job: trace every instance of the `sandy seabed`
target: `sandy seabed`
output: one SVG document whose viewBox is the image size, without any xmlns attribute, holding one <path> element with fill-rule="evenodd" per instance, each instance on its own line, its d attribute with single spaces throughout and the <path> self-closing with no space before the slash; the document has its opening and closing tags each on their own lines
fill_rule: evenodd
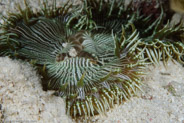
<svg viewBox="0 0 184 123">
<path fill-rule="evenodd" d="M 144 85 L 142 88 L 145 93 L 140 93 L 135 97 L 133 97 L 129 100 L 119 106 L 117 105 L 112 109 L 106 113 L 106 115 L 99 116 L 95 116 L 91 122 L 100 123 L 167 123 L 184 123 L 184 68 L 178 63 L 169 61 L 166 69 L 161 61 L 158 66 L 148 66 L 146 70 L 147 75 L 142 78 Z M 69 123 L 73 122 L 69 116 L 65 115 L 65 103 L 63 99 L 52 95 L 53 91 L 48 91 L 46 92 L 42 90 L 41 81 L 40 77 L 32 66 L 27 63 L 21 61 L 13 60 L 7 57 L 0 57 L 0 122 L 15 122 L 22 123 L 26 122 L 33 123 Z M 6 10 L 12 11 L 16 11 L 14 3 L 18 2 L 23 4 L 23 0 L 1 0 L 0 2 L 4 3 L 4 5 L 0 5 L 0 13 L 6 16 Z M 31 2 L 34 8 L 38 8 L 39 1 L 33 0 Z"/>
</svg>

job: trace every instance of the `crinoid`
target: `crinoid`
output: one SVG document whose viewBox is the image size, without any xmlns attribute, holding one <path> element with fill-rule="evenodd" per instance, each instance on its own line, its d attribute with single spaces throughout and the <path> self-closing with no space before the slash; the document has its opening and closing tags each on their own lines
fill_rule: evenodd
<svg viewBox="0 0 184 123">
<path fill-rule="evenodd" d="M 166 61 L 169 57 L 174 58 L 181 62 L 183 62 L 182 56 L 184 47 L 181 41 L 181 36 L 184 30 L 180 23 L 173 28 L 169 27 L 169 23 L 165 25 L 164 10 L 159 3 L 159 9 L 160 13 L 159 16 L 155 16 L 153 11 L 147 18 L 147 15 L 140 15 L 141 10 L 131 6 L 135 5 L 131 2 L 126 9 L 124 1 L 114 0 L 82 0 L 82 4 L 75 6 L 68 2 L 56 8 L 56 1 L 54 0 L 53 6 L 49 6 L 46 1 L 43 3 L 43 7 L 39 12 L 34 12 L 25 0 L 26 9 L 22 10 L 19 6 L 20 13 L 10 13 L 8 18 L 4 18 L 5 24 L 0 25 L 3 31 L 0 35 L 0 55 L 4 56 L 8 55 L 13 58 L 17 58 L 26 60 L 35 65 L 40 73 L 43 77 L 42 82 L 44 90 L 55 90 L 55 95 L 62 97 L 66 99 L 66 113 L 75 118 L 81 117 L 86 119 L 96 114 L 104 113 L 116 104 L 120 104 L 125 100 L 136 94 L 136 90 L 141 88 L 140 75 L 142 75 L 142 68 L 149 62 L 156 63 L 161 60 Z"/>
</svg>

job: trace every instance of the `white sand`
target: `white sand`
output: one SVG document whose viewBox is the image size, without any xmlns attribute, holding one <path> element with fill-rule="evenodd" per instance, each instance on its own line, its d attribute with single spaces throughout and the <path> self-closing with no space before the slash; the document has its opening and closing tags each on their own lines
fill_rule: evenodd
<svg viewBox="0 0 184 123">
<path fill-rule="evenodd" d="M 48 123 L 53 122 L 57 123 L 61 121 L 62 122 L 67 123 L 71 122 L 71 119 L 66 116 L 65 113 L 65 104 L 63 99 L 52 95 L 53 91 L 45 92 L 42 89 L 40 78 L 36 73 L 36 71 L 27 63 L 21 63 L 15 60 L 12 60 L 7 57 L 3 58 L 0 57 L 0 103 L 2 107 L 0 115 L 0 122 L 5 121 L 5 122 L 10 121 L 14 122 L 18 121 L 29 122 L 27 121 L 33 122 Z"/>
<path fill-rule="evenodd" d="M 40 77 L 32 67 L 27 63 L 23 63 L 16 60 L 12 60 L 7 57 L 0 57 L 0 118 L 0 122 L 14 122 L 18 123 L 25 122 L 54 123 L 69 123 L 73 121 L 69 117 L 65 115 L 65 105 L 64 100 L 58 97 L 52 96 L 53 91 L 45 92 L 43 91 L 40 82 Z M 92 122 L 105 123 L 147 123 L 151 122 L 154 123 L 184 123 L 184 68 L 180 64 L 176 63 L 169 62 L 166 70 L 162 63 L 157 67 L 149 66 L 147 71 L 148 75 L 143 78 L 144 85 L 143 89 L 145 93 L 144 94 L 140 93 L 138 97 L 134 97 L 130 100 L 119 106 L 115 106 L 111 111 L 107 112 L 107 116 L 96 116 Z M 6 5 L 0 5 L 0 13 L 6 15 L 5 10 L 16 11 L 14 5 L 15 2 L 23 3 L 23 0 L 0 0 L 0 1 Z M 38 8 L 39 1 L 35 0 L 31 0 L 31 5 L 36 8 Z"/>
</svg>

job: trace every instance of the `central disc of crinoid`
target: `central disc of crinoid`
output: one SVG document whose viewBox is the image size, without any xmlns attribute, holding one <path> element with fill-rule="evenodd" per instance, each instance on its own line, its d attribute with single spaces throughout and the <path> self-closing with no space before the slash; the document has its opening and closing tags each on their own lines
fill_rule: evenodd
<svg viewBox="0 0 184 123">
<path fill-rule="evenodd" d="M 61 88 L 60 91 L 60 95 L 72 95 L 77 94 L 79 98 L 84 99 L 86 95 L 87 95 L 92 92 L 93 87 L 98 87 L 102 86 L 101 84 L 107 79 L 103 79 L 106 78 L 112 72 L 114 72 L 116 68 L 121 68 L 117 65 L 120 64 L 120 59 L 119 61 L 116 66 L 111 66 L 111 64 L 115 64 L 115 61 L 118 61 L 118 60 L 114 53 L 114 44 L 113 39 L 111 35 L 103 34 L 96 34 L 94 33 L 92 34 L 86 31 L 80 31 L 70 34 L 65 33 L 68 35 L 64 38 L 59 50 L 56 53 L 56 62 L 48 63 L 47 67 L 48 71 L 49 79 L 49 84 L 51 88 L 55 88 L 57 89 Z"/>
</svg>

